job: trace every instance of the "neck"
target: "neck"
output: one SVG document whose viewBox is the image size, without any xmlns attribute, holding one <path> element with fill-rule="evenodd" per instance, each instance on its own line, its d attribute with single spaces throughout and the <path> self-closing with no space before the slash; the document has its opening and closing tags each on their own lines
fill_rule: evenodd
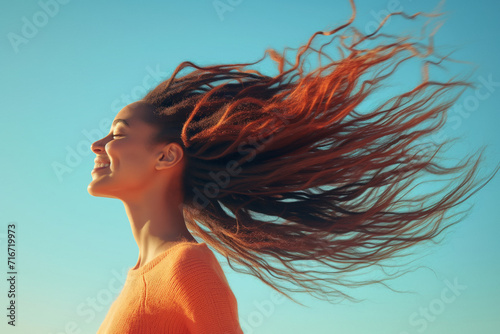
<svg viewBox="0 0 500 334">
<path fill-rule="evenodd" d="M 152 259 L 164 250 L 168 249 L 172 244 L 182 240 L 196 242 L 194 238 L 187 229 L 182 211 L 182 198 L 179 196 L 159 196 L 158 192 L 150 191 L 143 194 L 140 198 L 123 200 L 126 213 L 130 222 L 133 235 L 139 249 L 139 256 L 136 268 L 141 267 Z"/>
</svg>

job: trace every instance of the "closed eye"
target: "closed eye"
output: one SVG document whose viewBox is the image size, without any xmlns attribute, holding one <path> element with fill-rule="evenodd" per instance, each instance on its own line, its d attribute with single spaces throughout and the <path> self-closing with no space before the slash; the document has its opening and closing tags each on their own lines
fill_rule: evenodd
<svg viewBox="0 0 500 334">
<path fill-rule="evenodd" d="M 117 137 L 124 136 L 119 134 L 115 134 L 111 136 L 116 137 Z"/>
</svg>

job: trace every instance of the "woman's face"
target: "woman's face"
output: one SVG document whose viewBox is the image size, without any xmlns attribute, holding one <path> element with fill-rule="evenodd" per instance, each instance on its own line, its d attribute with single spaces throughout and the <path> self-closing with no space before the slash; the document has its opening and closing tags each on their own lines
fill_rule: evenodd
<svg viewBox="0 0 500 334">
<path fill-rule="evenodd" d="M 155 173 L 155 163 L 158 157 L 160 146 L 152 144 L 151 139 L 157 130 L 151 125 L 143 121 L 140 116 L 151 111 L 151 106 L 141 101 L 137 101 L 124 107 L 116 116 L 112 124 L 110 133 L 105 137 L 91 144 L 91 150 L 96 154 L 95 167 L 91 172 L 92 180 L 88 187 L 88 192 L 94 196 L 117 198 L 124 198 L 138 196 L 153 182 Z M 109 164 L 109 166 L 99 168 L 100 163 Z"/>
</svg>

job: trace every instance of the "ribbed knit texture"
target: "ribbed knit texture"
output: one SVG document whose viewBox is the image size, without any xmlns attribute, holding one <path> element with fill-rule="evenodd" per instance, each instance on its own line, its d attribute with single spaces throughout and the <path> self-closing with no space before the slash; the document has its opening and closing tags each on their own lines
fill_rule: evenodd
<svg viewBox="0 0 500 334">
<path fill-rule="evenodd" d="M 238 319 L 237 301 L 230 287 L 223 271 L 214 254 L 205 243 L 178 242 L 138 269 L 130 268 L 121 292 L 111 306 L 97 333 L 98 334 L 126 334 L 130 333 L 147 334 L 153 333 L 186 334 L 243 334 Z"/>
</svg>

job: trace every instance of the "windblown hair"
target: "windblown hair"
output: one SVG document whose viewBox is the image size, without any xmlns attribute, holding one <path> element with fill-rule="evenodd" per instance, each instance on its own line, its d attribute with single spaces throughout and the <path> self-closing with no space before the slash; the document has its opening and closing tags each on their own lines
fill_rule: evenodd
<svg viewBox="0 0 500 334">
<path fill-rule="evenodd" d="M 306 292 L 320 299 L 355 299 L 338 288 L 383 282 L 389 277 L 353 282 L 347 275 L 375 265 L 383 268 L 384 261 L 399 256 L 409 247 L 436 239 L 441 232 L 462 220 L 443 217 L 486 184 L 476 181 L 482 152 L 478 159 L 469 158 L 457 165 L 446 167 L 437 162 L 439 151 L 452 140 L 437 144 L 422 138 L 437 132 L 445 122 L 447 111 L 471 83 L 466 80 L 432 81 L 429 77 L 429 66 L 442 66 L 448 57 L 435 55 L 432 31 L 427 45 L 410 36 L 402 37 L 378 33 L 388 18 L 395 15 L 411 20 L 420 16 L 433 17 L 439 14 L 419 13 L 410 16 L 402 12 L 389 14 L 373 33 L 365 35 L 351 25 L 357 12 L 352 1 L 353 14 L 348 22 L 330 31 L 317 31 L 298 51 L 293 64 L 273 49 L 267 49 L 263 57 L 255 63 L 232 64 L 201 67 L 187 61 L 180 64 L 169 78 L 147 93 L 142 100 L 154 106 L 155 113 L 148 121 L 159 126 L 157 141 L 180 143 L 183 147 L 187 161 L 183 177 L 184 197 L 183 210 L 188 229 L 224 256 L 232 269 L 258 277 L 263 282 L 298 303 L 285 292 Z M 412 90 L 393 97 L 363 113 L 358 110 L 403 63 L 411 59 L 421 60 L 424 77 Z M 462 173 L 449 184 L 451 188 L 406 199 L 404 192 L 412 183 L 426 175 L 444 175 Z M 268 76 L 247 67 L 263 61 L 267 54 L 277 63 L 279 74 Z M 318 54 L 319 66 L 310 72 L 304 71 L 304 61 L 311 50 Z M 337 39 L 338 56 L 335 60 L 321 50 Z M 318 51 L 310 46 L 317 35 L 332 36 Z M 189 66 L 193 71 L 176 79 L 177 73 Z M 313 263 L 320 265 L 321 271 L 311 270 Z M 328 64 L 321 65 L 322 56 L 328 58 Z"/>
</svg>

